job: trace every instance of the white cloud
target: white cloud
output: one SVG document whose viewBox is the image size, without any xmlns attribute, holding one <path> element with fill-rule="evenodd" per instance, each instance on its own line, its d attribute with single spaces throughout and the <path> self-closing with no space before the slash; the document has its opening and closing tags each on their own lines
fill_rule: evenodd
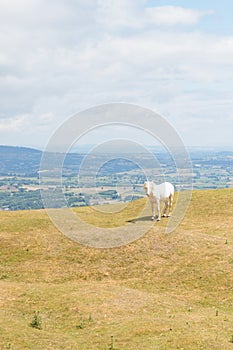
<svg viewBox="0 0 233 350">
<path fill-rule="evenodd" d="M 14 139 L 21 137 L 22 131 L 32 140 L 44 141 L 68 116 L 82 109 L 106 102 L 121 101 L 134 103 L 158 109 L 181 127 L 179 120 L 191 110 L 197 117 L 204 114 L 210 118 L 216 119 L 215 100 L 227 101 L 232 90 L 233 66 L 233 36 L 224 36 L 207 34 L 199 30 L 198 24 L 202 17 L 209 15 L 213 11 L 203 11 L 173 6 L 147 7 L 148 0 L 86 0 L 49 0 L 1 0 L 0 5 L 0 113 L 0 126 L 1 138 L 11 130 L 15 130 Z M 226 107 L 218 107 L 219 114 L 224 118 Z M 206 98 L 207 102 L 203 111 L 203 102 Z M 233 108 L 231 102 L 227 108 Z"/>
<path fill-rule="evenodd" d="M 109 28 L 132 28 L 139 29 L 153 25 L 156 26 L 165 26 L 188 25 L 192 25 L 197 24 L 203 17 L 214 14 L 212 10 L 202 11 L 194 9 L 175 6 L 145 7 L 147 1 L 137 0 L 117 0 L 119 1 L 111 0 L 107 1 L 103 0 L 98 0 L 97 17 L 98 22 L 105 25 Z"/>
<path fill-rule="evenodd" d="M 173 26 L 178 24 L 185 25 L 193 25 L 199 22 L 202 17 L 208 15 L 213 14 L 213 11 L 201 11 L 182 7 L 172 6 L 163 6 L 159 7 L 147 8 L 145 11 L 147 20 L 152 23 L 159 26 Z"/>
<path fill-rule="evenodd" d="M 0 132 L 4 132 L 8 131 L 9 132 L 16 131 L 20 131 L 24 130 L 27 122 L 28 117 L 31 117 L 27 115 L 21 115 L 13 118 L 7 119 L 2 119 L 0 122 Z"/>
<path fill-rule="evenodd" d="M 104 0 L 97 0 L 97 5 L 96 18 L 98 23 L 105 26 L 109 29 L 132 28 L 141 28 L 145 20 L 145 12 L 144 7 L 147 1 L 139 0 L 117 0 L 119 1 L 111 0 L 106 1 Z"/>
</svg>

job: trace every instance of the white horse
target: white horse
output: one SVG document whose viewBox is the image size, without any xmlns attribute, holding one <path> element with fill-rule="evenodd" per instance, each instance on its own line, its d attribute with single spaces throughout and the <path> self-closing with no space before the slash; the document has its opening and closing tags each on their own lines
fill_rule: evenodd
<svg viewBox="0 0 233 350">
<path fill-rule="evenodd" d="M 174 196 L 174 187 L 171 183 L 167 182 L 165 182 L 159 185 L 155 185 L 153 181 L 148 181 L 144 183 L 144 189 L 150 201 L 152 212 L 152 220 L 156 219 L 155 218 L 155 205 L 157 205 L 157 209 L 158 213 L 157 221 L 161 220 L 160 206 L 160 202 L 164 202 L 165 204 L 162 217 L 169 217 L 171 214 L 172 205 Z"/>
</svg>

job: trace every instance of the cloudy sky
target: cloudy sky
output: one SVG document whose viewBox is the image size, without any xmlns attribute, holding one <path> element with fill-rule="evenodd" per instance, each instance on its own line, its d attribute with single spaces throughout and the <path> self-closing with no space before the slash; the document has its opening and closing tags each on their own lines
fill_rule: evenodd
<svg viewBox="0 0 233 350">
<path fill-rule="evenodd" d="M 144 0 L 0 0 L 0 144 L 30 146 L 44 148 L 55 129 L 73 114 L 93 106 L 111 102 L 127 102 L 149 108 L 161 113 L 178 132 L 187 146 L 233 146 L 233 2 L 229 0 L 172 0 L 168 1 Z"/>
</svg>

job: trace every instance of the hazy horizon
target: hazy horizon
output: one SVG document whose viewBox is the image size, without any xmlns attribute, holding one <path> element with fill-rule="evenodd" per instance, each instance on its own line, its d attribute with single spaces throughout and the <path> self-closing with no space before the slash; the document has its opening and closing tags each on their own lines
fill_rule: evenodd
<svg viewBox="0 0 233 350">
<path fill-rule="evenodd" d="M 198 152 L 205 151 L 213 151 L 225 152 L 223 151 L 229 152 L 233 152 L 233 146 L 186 146 L 187 151 L 190 152 L 194 151 Z M 98 145 L 95 144 L 84 144 L 80 146 L 75 148 L 68 152 L 69 153 L 82 153 L 89 152 Z M 18 145 L 0 144 L 0 147 L 8 147 L 25 148 L 43 152 L 45 151 L 45 148 L 41 147 L 33 146 Z M 154 150 L 158 152 L 167 152 L 167 150 L 161 146 L 159 146 L 147 145 L 147 151 L 145 148 L 145 152 L 146 154 L 148 150 Z M 118 148 L 118 152 L 123 153 L 133 152 L 133 150 L 129 152 L 128 150 L 119 150 Z"/>
</svg>

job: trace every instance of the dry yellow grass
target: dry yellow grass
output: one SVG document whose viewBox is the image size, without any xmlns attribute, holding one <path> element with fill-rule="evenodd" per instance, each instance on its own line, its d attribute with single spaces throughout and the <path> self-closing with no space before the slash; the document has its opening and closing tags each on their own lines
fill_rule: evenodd
<svg viewBox="0 0 233 350">
<path fill-rule="evenodd" d="M 27 350 L 58 350 L 62 349 L 99 350 L 109 349 L 111 336 L 115 337 L 115 350 L 143 350 L 203 349 L 208 350 L 233 349 L 233 251 L 233 189 L 209 191 L 195 191 L 188 212 L 180 226 L 171 234 L 165 234 L 163 228 L 166 224 L 166 219 L 154 224 L 153 228 L 139 240 L 126 246 L 112 249 L 97 249 L 84 247 L 70 240 L 57 231 L 43 211 L 0 212 L 1 263 L 0 268 L 0 349 Z M 139 201 L 131 204 L 126 210 L 117 215 L 110 214 L 108 219 L 113 227 L 133 219 L 143 203 Z M 42 320 L 42 330 L 31 328 L 30 323 L 36 310 L 39 310 Z M 79 214 L 86 218 L 94 216 L 91 208 L 80 208 Z M 103 216 L 99 214 L 95 216 L 96 224 L 100 221 L 104 227 Z"/>
</svg>

